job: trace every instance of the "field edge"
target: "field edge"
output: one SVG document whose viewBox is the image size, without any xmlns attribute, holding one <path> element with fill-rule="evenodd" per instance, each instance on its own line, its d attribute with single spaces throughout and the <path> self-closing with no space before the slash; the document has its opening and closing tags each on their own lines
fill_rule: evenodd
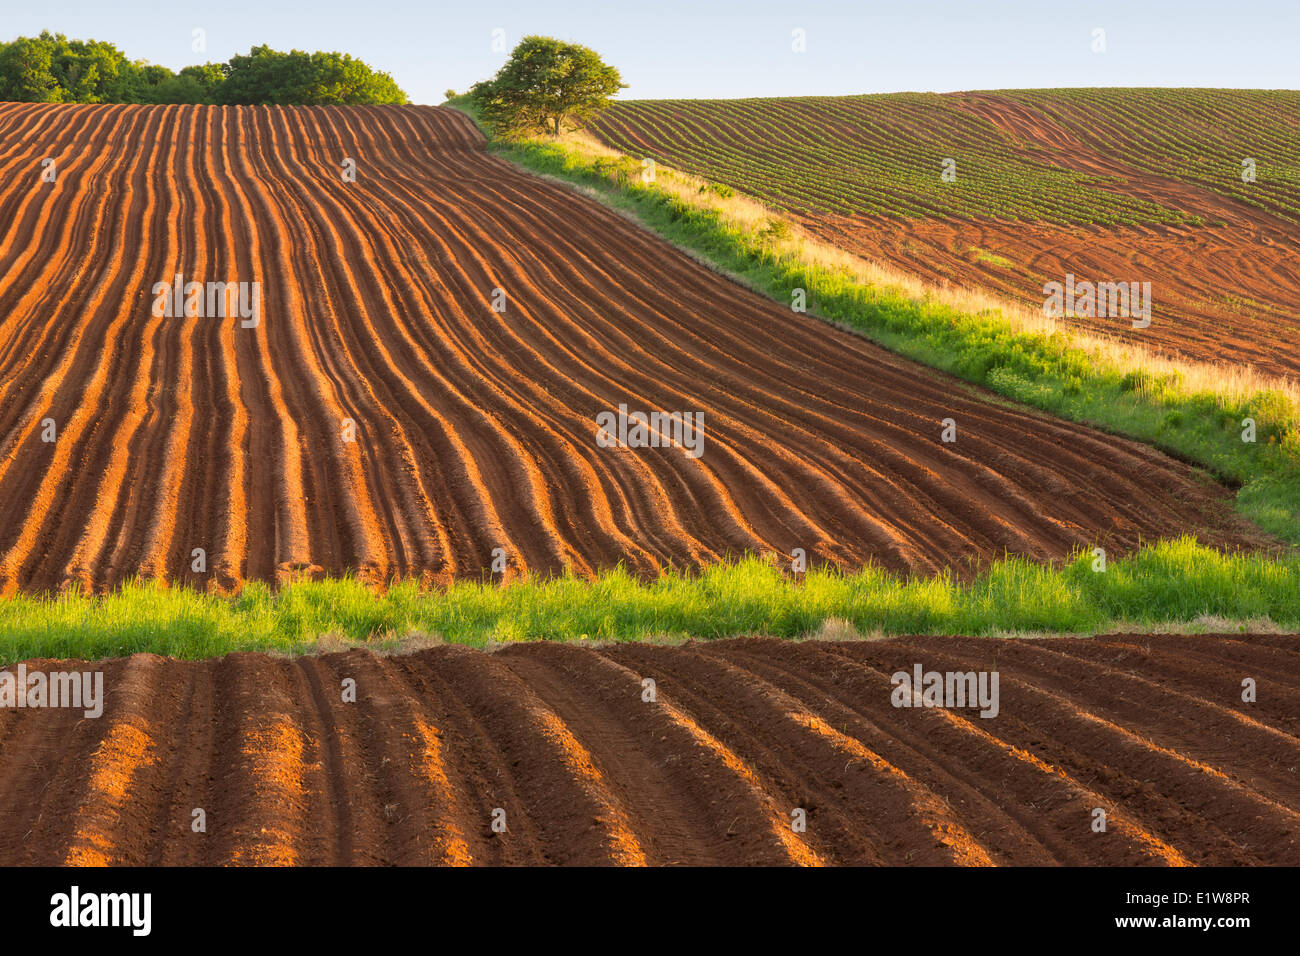
<svg viewBox="0 0 1300 956">
<path fill-rule="evenodd" d="M 1147 545 L 1135 554 L 1106 561 L 1104 553 L 1082 552 L 1058 568 L 1008 556 L 965 580 L 950 572 L 933 578 L 903 577 L 874 566 L 850 574 L 820 566 L 797 574 L 770 554 L 714 565 L 695 575 L 673 572 L 645 581 L 620 568 L 587 579 L 574 576 L 457 583 L 434 591 L 407 580 L 380 591 L 355 578 L 296 581 L 274 589 L 256 581 L 230 596 L 153 581 L 134 581 L 106 594 L 18 595 L 0 604 L 0 665 L 30 659 L 121 657 L 140 652 L 190 659 L 212 658 L 234 651 L 266 651 L 293 655 L 352 647 L 395 648 L 432 642 L 485 646 L 538 640 L 581 643 L 707 639 L 760 635 L 781 638 L 917 635 L 988 637 L 1055 634 L 1086 636 L 1130 630 L 1273 632 L 1300 629 L 1300 556 L 1224 553 L 1187 538 Z"/>
</svg>

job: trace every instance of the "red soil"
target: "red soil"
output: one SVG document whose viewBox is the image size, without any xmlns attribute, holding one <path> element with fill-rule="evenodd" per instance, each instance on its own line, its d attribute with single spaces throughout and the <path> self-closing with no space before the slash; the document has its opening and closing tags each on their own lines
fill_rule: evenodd
<svg viewBox="0 0 1300 956">
<path fill-rule="evenodd" d="M 1159 352 L 1210 362 L 1225 362 L 1279 376 L 1300 379 L 1300 233 L 1295 224 L 1273 213 L 1181 179 L 1137 167 L 1109 151 L 1105 143 L 1067 128 L 1036 107 L 1007 96 L 989 93 L 952 93 L 943 97 L 1004 133 L 1008 148 L 1031 165 L 1049 165 L 1088 174 L 1096 188 L 1202 218 L 1204 225 L 1097 226 L 932 216 L 834 215 L 824 211 L 794 182 L 787 193 L 755 197 L 789 210 L 812 235 L 869 259 L 896 266 L 923 279 L 966 288 L 992 289 L 1037 310 L 1043 308 L 1045 282 L 1064 282 L 1068 273 L 1079 281 L 1150 282 L 1152 324 L 1135 330 L 1129 317 L 1069 319 L 1069 324 Z M 741 117 L 735 126 L 712 126 L 707 122 L 685 129 L 639 123 L 634 113 L 595 120 L 591 132 L 611 143 L 637 143 L 670 161 L 695 136 L 744 153 L 754 132 Z M 797 126 L 777 135 L 781 148 L 805 154 L 818 148 Z M 710 178 L 711 170 L 683 150 L 681 160 L 691 171 Z M 846 128 L 845 143 L 875 133 Z M 877 144 L 883 155 L 891 152 L 888 140 Z M 773 154 L 765 145 L 760 158 L 769 163 Z M 936 156 L 946 155 L 941 141 L 935 144 Z M 1163 135 L 1156 118 L 1152 135 Z M 745 191 L 745 182 L 727 184 Z"/>
<path fill-rule="evenodd" d="M 494 548 L 504 548 L 511 576 L 523 570 L 588 572 L 622 563 L 643 574 L 746 552 L 806 549 L 811 561 L 927 572 L 1013 553 L 1049 560 L 1097 543 L 1120 553 L 1147 539 L 1190 532 L 1220 546 L 1260 543 L 1231 513 L 1224 490 L 1152 449 L 988 400 L 960 384 L 739 288 L 597 204 L 487 155 L 482 138 L 461 113 L 429 107 L 230 108 L 0 104 L 0 579 L 3 591 L 111 587 L 136 573 L 228 590 L 245 580 L 353 571 L 374 582 L 407 575 L 430 583 L 487 574 Z M 704 412 L 705 454 L 696 460 L 673 448 L 600 449 L 594 416 L 625 402 L 631 409 Z M 247 330 L 234 318 L 154 318 L 152 286 L 179 273 L 188 280 L 261 282 L 262 323 Z M 57 183 L 39 182 L 43 156 L 57 160 Z M 939 441 L 945 418 L 957 421 L 957 443 Z M 358 160 L 357 182 L 341 180 L 343 158 Z M 206 551 L 207 572 L 191 572 L 193 548 Z M 492 311 L 493 289 L 505 289 L 507 312 Z M 342 440 L 343 419 L 355 420 L 356 442 Z M 42 441 L 46 418 L 56 423 L 57 441 Z"/>
<path fill-rule="evenodd" d="M 1300 862 L 1300 637 L 1118 635 L 1093 639 L 1013 640 L 922 638 L 836 643 L 741 639 L 681 646 L 522 644 L 489 654 L 449 645 L 389 659 L 361 651 L 289 661 L 250 653 L 194 663 L 143 655 L 100 663 L 28 661 L 29 670 L 104 669 L 108 705 L 99 720 L 71 710 L 0 710 L 0 864 L 206 865 L 211 864 L 914 864 L 1295 865 Z M 974 711 L 892 707 L 890 675 L 919 663 L 928 671 L 998 670 L 1001 712 L 989 719 Z M 1258 704 L 1240 702 L 1242 678 L 1258 680 Z M 1106 810 L 1106 833 L 1092 832 L 1093 810 Z M 795 808 L 806 810 L 806 832 L 790 828 Z M 342 702 L 341 686 L 356 680 L 356 703 Z M 656 680 L 657 701 L 642 701 L 646 677 Z M 206 832 L 193 832 L 195 808 L 206 813 Z M 491 829 L 497 808 L 505 811 L 506 832 Z"/>
<path fill-rule="evenodd" d="M 959 97 L 972 110 L 1024 144 L 1024 154 L 1041 162 L 1046 152 L 1056 164 L 1089 173 L 1120 178 L 1122 193 L 1202 217 L 1206 225 L 1125 227 L 1077 226 L 984 220 L 802 217 L 802 223 L 815 235 L 865 257 L 894 264 L 914 274 L 960 286 L 992 289 L 1035 308 L 1043 307 L 1043 284 L 1074 274 L 1077 281 L 1139 281 L 1152 283 L 1152 325 L 1135 330 L 1129 317 L 1072 318 L 1068 323 L 1119 340 L 1204 361 L 1232 361 L 1280 376 L 1300 377 L 1300 349 L 1291 345 L 1300 338 L 1300 238 L 1295 226 L 1269 213 L 1192 184 L 1146 172 L 1096 150 L 1024 104 L 991 94 L 964 94 Z M 1008 265 L 988 259 L 986 254 L 1010 261 Z"/>
</svg>

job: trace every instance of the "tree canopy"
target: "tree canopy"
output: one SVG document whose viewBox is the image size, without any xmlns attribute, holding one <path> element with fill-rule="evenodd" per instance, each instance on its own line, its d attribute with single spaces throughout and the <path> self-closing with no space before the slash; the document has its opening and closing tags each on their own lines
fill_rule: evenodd
<svg viewBox="0 0 1300 956">
<path fill-rule="evenodd" d="M 482 118 L 492 124 L 497 131 L 508 135 L 534 131 L 560 133 L 565 123 L 585 119 L 609 105 L 610 97 L 625 86 L 618 71 L 603 62 L 596 52 L 587 47 L 541 36 L 528 36 L 516 46 L 507 62 L 492 79 L 476 83 L 469 92 Z"/>
<path fill-rule="evenodd" d="M 229 104 L 362 104 L 407 103 L 407 97 L 387 73 L 373 71 L 368 65 L 346 54 L 294 51 L 287 53 L 275 51 L 265 46 L 254 47 L 247 56 L 234 56 L 221 67 L 225 79 L 215 87 L 214 102 Z"/>
<path fill-rule="evenodd" d="M 204 103 L 227 104 L 364 104 L 407 103 L 407 97 L 391 77 L 346 54 L 296 51 L 284 53 L 259 45 L 246 54 L 233 56 L 227 63 L 186 66 L 178 74 L 165 67 L 129 59 L 110 42 L 72 40 L 45 30 L 37 37 L 22 37 L 0 45 L 0 100 L 59 103 Z"/>
</svg>

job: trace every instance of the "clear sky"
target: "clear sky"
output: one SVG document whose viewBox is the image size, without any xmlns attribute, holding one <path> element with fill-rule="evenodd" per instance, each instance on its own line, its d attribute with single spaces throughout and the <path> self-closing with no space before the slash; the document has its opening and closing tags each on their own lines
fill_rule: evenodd
<svg viewBox="0 0 1300 956">
<path fill-rule="evenodd" d="M 623 97 L 722 97 L 1075 86 L 1199 86 L 1295 89 L 1300 86 L 1300 0 L 999 0 L 558 0 L 391 0 L 385 4 L 350 0 L 65 0 L 50 4 L 0 0 L 0 38 L 34 34 L 45 28 L 76 38 L 110 40 L 129 55 L 177 69 L 194 62 L 221 61 L 263 42 L 277 49 L 336 50 L 352 54 L 391 74 L 416 103 L 438 103 L 448 87 L 461 90 L 496 71 L 515 42 L 531 32 L 552 35 L 591 46 L 620 70 L 629 87 Z M 192 30 L 205 30 L 206 53 L 192 51 Z M 805 52 L 792 49 L 795 29 L 805 31 Z M 1095 29 L 1104 30 L 1105 52 L 1093 52 Z M 493 50 L 496 30 L 506 50 Z"/>
</svg>

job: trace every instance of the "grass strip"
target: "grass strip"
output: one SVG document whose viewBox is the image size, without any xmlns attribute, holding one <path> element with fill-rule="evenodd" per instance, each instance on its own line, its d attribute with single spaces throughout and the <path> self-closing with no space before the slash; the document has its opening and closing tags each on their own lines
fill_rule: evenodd
<svg viewBox="0 0 1300 956">
<path fill-rule="evenodd" d="M 357 644 L 385 649 L 422 636 L 475 646 L 522 640 L 609 640 L 766 635 L 788 638 L 814 635 L 836 622 L 864 634 L 1000 635 L 1010 633 L 1089 633 L 1179 625 L 1191 630 L 1300 629 L 1300 558 L 1223 553 L 1184 538 L 1159 542 L 1095 571 L 1091 553 L 1080 553 L 1058 568 L 1008 556 L 965 582 L 949 572 L 932 578 L 906 578 L 872 567 L 851 574 L 821 567 L 794 578 L 756 556 L 713 566 L 696 575 L 670 574 L 645 582 L 618 568 L 588 580 L 569 576 L 498 584 L 462 582 L 437 591 L 402 582 L 381 593 L 352 578 L 287 583 L 278 589 L 251 582 L 235 597 L 148 582 L 132 582 L 106 595 L 17 596 L 0 604 L 0 659 L 6 664 L 30 658 L 100 658 L 143 652 L 196 659 L 242 650 L 302 653 Z"/>
</svg>

